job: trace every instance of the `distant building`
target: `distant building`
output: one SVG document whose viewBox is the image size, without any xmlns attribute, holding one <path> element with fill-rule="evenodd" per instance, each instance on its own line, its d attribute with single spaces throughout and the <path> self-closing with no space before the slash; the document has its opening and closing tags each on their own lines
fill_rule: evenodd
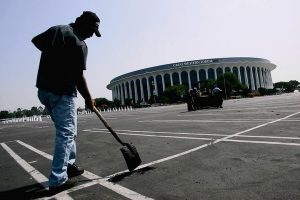
<svg viewBox="0 0 300 200">
<path fill-rule="evenodd" d="M 272 80 L 271 71 L 277 67 L 268 60 L 260 58 L 242 57 L 233 57 L 231 58 L 218 58 L 199 60 L 180 62 L 146 68 L 121 75 L 111 80 L 110 84 L 106 85 L 108 89 L 112 90 L 112 99 L 119 99 L 123 104 L 125 99 L 130 98 L 135 102 L 138 100 L 144 101 L 148 101 L 152 94 L 160 96 L 162 95 L 164 90 L 168 87 L 178 84 L 186 85 L 190 89 L 198 86 L 199 82 L 211 79 L 215 80 L 225 72 L 232 72 L 237 76 L 240 82 L 252 90 L 256 90 L 261 87 L 266 88 L 273 88 L 273 84 Z"/>
</svg>

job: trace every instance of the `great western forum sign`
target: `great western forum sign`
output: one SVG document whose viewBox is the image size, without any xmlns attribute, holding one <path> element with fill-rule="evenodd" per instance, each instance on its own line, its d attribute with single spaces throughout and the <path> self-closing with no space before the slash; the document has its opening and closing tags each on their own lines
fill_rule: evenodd
<svg viewBox="0 0 300 200">
<path fill-rule="evenodd" d="M 207 59 L 205 60 L 199 60 L 191 61 L 176 63 L 173 64 L 173 68 L 174 67 L 189 66 L 203 64 L 215 63 L 219 61 L 216 59 Z"/>
</svg>

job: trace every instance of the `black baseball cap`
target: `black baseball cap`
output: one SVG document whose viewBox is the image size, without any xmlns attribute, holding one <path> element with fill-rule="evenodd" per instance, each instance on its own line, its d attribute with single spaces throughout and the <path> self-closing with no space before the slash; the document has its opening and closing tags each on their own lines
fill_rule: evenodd
<svg viewBox="0 0 300 200">
<path fill-rule="evenodd" d="M 101 35 L 99 31 L 99 27 L 100 21 L 99 17 L 94 13 L 90 11 L 84 11 L 82 15 L 79 17 L 82 22 L 83 22 L 88 26 L 93 26 L 94 28 L 94 32 L 97 37 L 101 37 Z"/>
</svg>

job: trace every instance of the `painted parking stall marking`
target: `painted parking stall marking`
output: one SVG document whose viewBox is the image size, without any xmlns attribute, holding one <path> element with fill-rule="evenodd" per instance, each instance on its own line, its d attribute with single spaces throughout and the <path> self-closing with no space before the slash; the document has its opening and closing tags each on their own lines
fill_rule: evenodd
<svg viewBox="0 0 300 200">
<path fill-rule="evenodd" d="M 136 168 L 136 170 L 151 166 L 152 165 L 158 164 L 175 158 L 186 155 L 204 148 L 217 143 L 226 141 L 234 137 L 239 136 L 244 133 L 246 133 L 265 126 L 281 121 L 296 115 L 300 114 L 300 112 L 296 112 L 285 117 L 268 122 L 251 128 L 243 131 L 238 132 L 234 134 L 229 135 L 219 139 L 214 140 L 209 143 L 205 144 L 199 146 L 183 152 L 170 156 L 151 162 L 141 165 L 140 166 Z M 129 170 L 124 170 L 108 176 L 105 178 L 110 178 L 128 171 Z M 266 142 L 257 142 L 262 144 L 266 143 L 267 144 Z M 281 143 L 272 143 L 275 144 L 283 144 Z M 298 143 L 296 146 L 300 146 Z M 254 143 L 250 141 L 249 143 Z M 292 145 L 288 143 L 287 145 Z M 268 144 L 271 144 L 270 141 Z"/>
<path fill-rule="evenodd" d="M 85 170 L 84 174 L 81 175 L 89 180 L 93 180 L 92 183 L 88 183 L 83 186 L 77 186 L 78 190 L 96 184 L 98 184 L 107 188 L 129 199 L 142 200 L 151 200 L 152 198 L 147 197 L 134 191 L 117 184 L 109 182 L 108 180 L 90 172 Z M 25 147 L 42 156 L 50 160 L 52 160 L 53 156 L 46 153 L 37 149 L 34 147 L 19 140 L 15 141 L 17 142 Z M 72 188 L 68 190 L 67 190 L 62 193 L 55 195 L 55 198 L 60 198 L 64 197 L 64 195 L 74 191 L 77 190 L 73 188 Z M 43 198 L 45 199 L 49 199 L 54 198 L 52 197 L 50 198 Z"/>
<path fill-rule="evenodd" d="M 151 200 L 152 198 L 147 197 L 134 191 L 117 184 L 109 182 L 107 178 L 103 178 L 86 170 L 82 176 L 92 181 L 82 184 L 52 196 L 49 197 L 39 198 L 45 200 L 56 198 L 55 199 L 69 200 L 74 199 L 68 195 L 72 192 L 79 190 L 98 184 L 111 190 L 129 199 L 140 200 Z M 48 184 L 48 178 L 46 177 L 18 155 L 5 143 L 0 143 L 2 147 L 6 150 L 23 169 L 40 184 L 46 189 L 49 189 Z M 52 161 L 53 156 L 42 151 L 37 149 L 34 147 L 19 140 L 9 141 L 10 142 L 16 142 L 27 148 L 32 151 Z M 31 161 L 32 164 L 36 161 Z"/>
</svg>

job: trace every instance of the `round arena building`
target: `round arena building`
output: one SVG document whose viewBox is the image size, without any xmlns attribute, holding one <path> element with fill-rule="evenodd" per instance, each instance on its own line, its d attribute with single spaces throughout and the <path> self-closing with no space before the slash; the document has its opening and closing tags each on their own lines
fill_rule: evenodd
<svg viewBox="0 0 300 200">
<path fill-rule="evenodd" d="M 199 82 L 211 79 L 215 80 L 225 72 L 230 72 L 236 75 L 241 83 L 252 90 L 256 90 L 259 88 L 265 88 L 269 89 L 273 88 L 271 71 L 276 68 L 276 65 L 271 63 L 269 60 L 260 58 L 244 57 L 233 57 L 229 58 L 217 58 L 198 60 L 180 62 L 168 64 L 146 68 L 124 74 L 117 77 L 111 80 L 107 86 L 108 90 L 112 90 L 112 98 L 120 100 L 124 105 L 125 99 L 129 98 L 133 100 L 133 102 L 143 101 L 147 102 L 152 95 L 161 96 L 166 88 L 178 84 L 185 85 L 190 89 L 198 86 Z"/>
</svg>

